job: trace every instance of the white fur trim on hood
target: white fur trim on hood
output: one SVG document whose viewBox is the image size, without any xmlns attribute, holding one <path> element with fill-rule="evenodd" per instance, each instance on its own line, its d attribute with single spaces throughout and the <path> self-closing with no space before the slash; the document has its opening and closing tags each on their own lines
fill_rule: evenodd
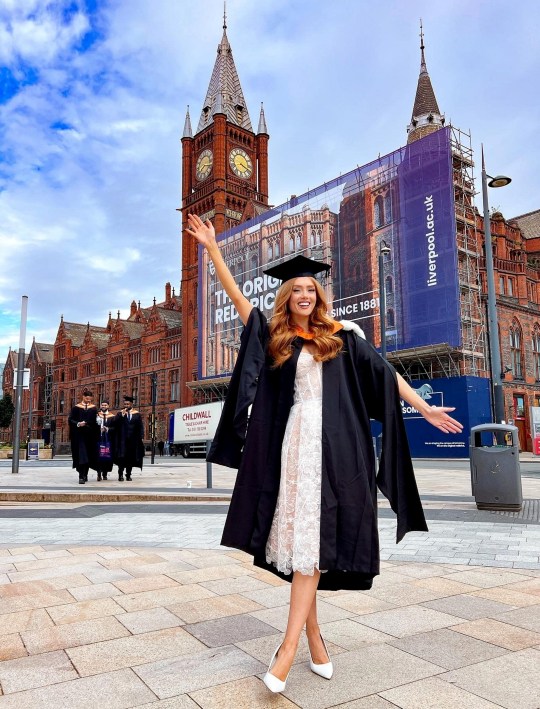
<svg viewBox="0 0 540 709">
<path fill-rule="evenodd" d="M 358 336 L 364 339 L 366 339 L 364 332 L 356 322 L 345 320 L 341 320 L 340 323 L 343 327 L 344 330 L 348 331 L 352 331 Z"/>
</svg>

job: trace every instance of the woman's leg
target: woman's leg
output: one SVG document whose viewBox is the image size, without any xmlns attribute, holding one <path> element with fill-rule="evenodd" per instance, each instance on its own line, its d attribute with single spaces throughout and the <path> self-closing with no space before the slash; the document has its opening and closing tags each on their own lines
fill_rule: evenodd
<svg viewBox="0 0 540 709">
<path fill-rule="evenodd" d="M 317 600 L 315 595 L 306 622 L 306 633 L 313 662 L 316 664 L 325 664 L 330 661 L 321 638 L 321 633 L 317 616 Z"/>
<path fill-rule="evenodd" d="M 319 571 L 315 570 L 313 576 L 303 575 L 298 572 L 294 572 L 291 588 L 291 593 L 288 622 L 285 636 L 271 673 L 283 681 L 285 680 L 294 660 L 300 636 L 309 614 L 315 598 L 320 575 Z"/>
</svg>

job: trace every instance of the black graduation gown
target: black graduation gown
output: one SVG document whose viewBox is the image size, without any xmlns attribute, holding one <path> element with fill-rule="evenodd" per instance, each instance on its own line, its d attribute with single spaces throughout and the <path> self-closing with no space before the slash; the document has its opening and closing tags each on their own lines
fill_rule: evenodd
<svg viewBox="0 0 540 709">
<path fill-rule="evenodd" d="M 123 416 L 122 412 L 118 412 L 114 420 L 114 452 L 115 456 L 114 461 L 119 467 L 137 467 L 142 469 L 143 465 L 144 450 L 143 437 L 144 433 L 142 419 L 140 413 L 133 413 L 130 421 L 127 415 Z"/>
<path fill-rule="evenodd" d="M 113 467 L 113 462 L 115 455 L 115 446 L 114 425 L 115 417 L 113 414 L 109 414 L 106 418 L 104 426 L 106 430 L 101 432 L 101 425 L 99 429 L 98 446 L 98 468 L 101 473 L 108 473 L 112 471 Z M 111 458 L 106 460 L 99 458 L 99 443 L 109 444 L 111 451 Z"/>
<path fill-rule="evenodd" d="M 86 409 L 76 405 L 72 409 L 68 418 L 72 456 L 72 467 L 76 468 L 88 466 L 96 471 L 97 468 L 97 443 L 99 431 L 96 421 L 97 410 L 95 406 L 90 406 Z M 77 423 L 85 421 L 85 426 L 77 427 Z"/>
<path fill-rule="evenodd" d="M 319 589 L 370 589 L 373 577 L 379 573 L 379 549 L 377 523 L 377 486 L 388 499 L 397 517 L 397 542 L 409 531 L 428 531 L 416 484 L 402 416 L 395 372 L 371 345 L 351 331 L 340 330 L 337 334 L 345 343 L 339 356 L 323 365 L 321 524 L 319 568 L 326 571 L 320 576 Z M 291 582 L 293 575 L 285 575 L 266 562 L 265 548 L 275 510 L 280 482 L 281 448 L 290 409 L 293 403 L 296 365 L 304 341 L 299 337 L 293 342 L 293 355 L 281 368 L 271 369 L 272 361 L 266 353 L 269 334 L 266 318 L 258 309 L 253 309 L 242 335 L 241 347 L 218 428 L 208 457 L 210 461 L 239 469 L 225 525 L 221 544 L 253 554 L 255 564 Z M 382 422 L 382 454 L 377 476 L 369 418 Z M 248 425 L 248 407 L 252 406 Z"/>
</svg>

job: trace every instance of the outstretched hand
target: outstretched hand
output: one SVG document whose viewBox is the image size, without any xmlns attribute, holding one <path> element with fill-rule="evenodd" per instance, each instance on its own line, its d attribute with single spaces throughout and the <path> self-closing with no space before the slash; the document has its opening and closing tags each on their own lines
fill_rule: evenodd
<svg viewBox="0 0 540 709">
<path fill-rule="evenodd" d="M 208 249 L 208 248 L 216 243 L 214 227 L 210 221 L 203 222 L 198 215 L 192 214 L 188 214 L 188 226 L 185 230 L 193 236 L 200 244 Z"/>
<path fill-rule="evenodd" d="M 454 411 L 456 407 L 445 407 L 431 406 L 424 415 L 424 418 L 434 426 L 445 433 L 460 433 L 463 429 L 463 425 L 458 421 L 449 416 L 448 412 Z"/>
</svg>

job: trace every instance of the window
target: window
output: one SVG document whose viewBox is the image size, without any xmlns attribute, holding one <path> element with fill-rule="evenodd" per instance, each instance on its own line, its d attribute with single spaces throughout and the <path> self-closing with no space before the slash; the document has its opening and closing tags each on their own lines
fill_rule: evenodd
<svg viewBox="0 0 540 709">
<path fill-rule="evenodd" d="M 193 343 L 193 353 L 194 357 L 197 357 L 198 353 L 198 343 L 197 338 L 194 338 Z"/>
<path fill-rule="evenodd" d="M 393 292 L 393 279 L 390 275 L 385 278 L 385 290 L 386 294 L 392 294 Z"/>
<path fill-rule="evenodd" d="M 150 364 L 154 364 L 160 362 L 161 358 L 161 350 L 160 346 L 149 347 L 148 354 L 148 360 Z"/>
<path fill-rule="evenodd" d="M 119 372 L 123 370 L 123 356 L 121 355 L 117 355 L 113 357 L 112 362 L 112 371 L 115 372 Z"/>
<path fill-rule="evenodd" d="M 103 358 L 97 360 L 96 363 L 97 375 L 102 375 L 106 374 L 107 369 L 106 366 L 106 360 L 107 359 Z"/>
<path fill-rule="evenodd" d="M 130 379 L 131 387 L 131 396 L 133 396 L 135 402 L 138 402 L 139 396 L 139 379 L 138 377 L 134 377 Z"/>
<path fill-rule="evenodd" d="M 120 406 L 120 380 L 115 380 L 113 383 L 113 403 L 112 401 L 113 408 L 119 408 Z"/>
<path fill-rule="evenodd" d="M 172 343 L 170 346 L 170 359 L 179 359 L 180 357 L 181 349 L 180 342 L 175 342 L 177 343 Z M 212 324 L 214 321 L 214 313 L 212 312 L 211 319 Z"/>
<path fill-rule="evenodd" d="M 507 281 L 508 289 L 508 294 L 509 296 L 513 296 L 514 294 L 514 289 L 513 278 L 511 278 L 509 277 Z"/>
<path fill-rule="evenodd" d="M 374 228 L 380 228 L 383 224 L 383 198 L 379 195 L 376 199 L 374 203 L 374 214 L 373 218 L 374 224 Z"/>
<path fill-rule="evenodd" d="M 69 379 L 70 381 L 74 381 L 77 380 L 77 367 L 71 367 L 69 371 Z"/>
<path fill-rule="evenodd" d="M 169 372 L 169 376 L 170 390 L 170 401 L 179 401 L 180 385 L 180 371 L 176 369 Z"/>
<path fill-rule="evenodd" d="M 130 352 L 128 356 L 128 364 L 129 368 L 140 367 L 141 363 L 141 359 L 140 350 Z"/>
<path fill-rule="evenodd" d="M 269 243 L 267 249 L 267 259 L 269 262 L 272 261 L 273 257 L 273 252 L 272 245 L 273 244 Z"/>
<path fill-rule="evenodd" d="M 522 367 L 522 337 L 521 328 L 518 322 L 514 321 L 510 329 L 511 366 L 511 370 L 514 377 L 519 378 L 523 378 Z"/>
<path fill-rule="evenodd" d="M 392 216 L 391 197 L 390 193 L 387 193 L 384 198 L 384 223 L 389 224 L 392 220 Z"/>
<path fill-rule="evenodd" d="M 500 276 L 499 279 L 499 291 L 501 295 L 504 295 L 505 293 L 505 280 L 503 276 Z"/>
<path fill-rule="evenodd" d="M 540 326 L 536 325 L 534 328 L 532 338 L 533 360 L 533 366 L 534 376 L 536 381 L 540 381 Z"/>
<path fill-rule="evenodd" d="M 395 326 L 395 317 L 394 310 L 392 309 L 388 309 L 386 317 L 386 324 L 388 328 L 394 328 Z"/>
<path fill-rule="evenodd" d="M 299 231 L 296 236 L 296 249 L 301 251 L 302 245 L 301 233 Z"/>
<path fill-rule="evenodd" d="M 279 258 L 280 256 L 280 245 L 279 241 L 276 241 L 275 244 L 274 248 L 275 258 Z"/>
<path fill-rule="evenodd" d="M 85 363 L 83 366 L 83 377 L 87 378 L 91 376 L 92 376 L 92 364 L 91 362 L 89 363 Z"/>
<path fill-rule="evenodd" d="M 289 251 L 290 253 L 294 252 L 294 238 L 292 235 L 289 240 Z"/>
<path fill-rule="evenodd" d="M 106 399 L 105 391 L 105 387 L 104 383 L 99 383 L 97 388 L 97 392 L 98 396 L 97 400 L 95 403 L 99 406 L 105 397 Z"/>
</svg>

